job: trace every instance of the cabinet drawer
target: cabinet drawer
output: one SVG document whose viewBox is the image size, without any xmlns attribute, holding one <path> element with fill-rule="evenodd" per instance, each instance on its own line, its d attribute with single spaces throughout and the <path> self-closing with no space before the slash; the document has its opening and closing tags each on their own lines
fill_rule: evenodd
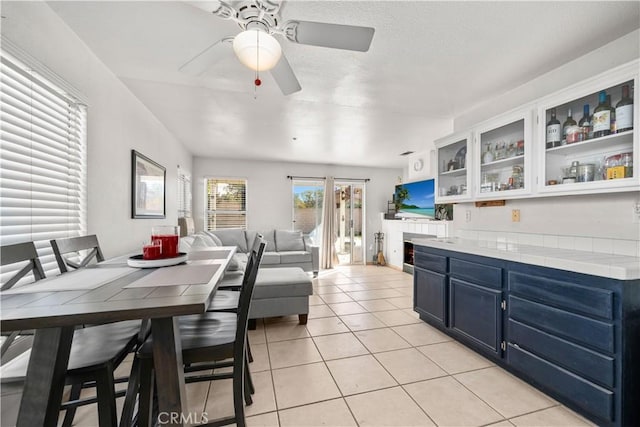
<svg viewBox="0 0 640 427">
<path fill-rule="evenodd" d="M 514 272 L 509 272 L 508 278 L 509 288 L 512 292 L 525 297 L 572 311 L 600 317 L 607 319 L 613 319 L 614 307 L 613 291 L 582 286 L 570 283 L 532 275 Z"/>
<path fill-rule="evenodd" d="M 414 254 L 414 265 L 427 270 L 430 270 L 441 273 L 447 273 L 447 257 L 426 253 L 415 249 Z"/>
<path fill-rule="evenodd" d="M 500 344 L 502 340 L 502 311 L 500 305 L 502 298 L 502 292 L 465 282 L 451 277 L 450 282 L 450 327 L 482 347 L 497 355 L 501 354 Z"/>
<path fill-rule="evenodd" d="M 613 421 L 613 415 L 614 393 L 596 385 L 525 350 L 509 343 L 507 350 L 507 358 L 510 365 L 528 376 L 540 384 L 553 390 L 588 413 L 607 421 Z"/>
<path fill-rule="evenodd" d="M 584 377 L 605 386 L 613 388 L 615 384 L 615 362 L 614 358 L 600 354 L 516 321 L 510 319 L 508 323 L 508 332 L 509 342 L 516 344 L 525 349 Z"/>
<path fill-rule="evenodd" d="M 443 326 L 447 326 L 446 322 L 447 316 L 447 290 L 446 276 L 441 274 L 415 267 L 414 270 L 414 305 L 417 312 L 430 318 Z"/>
<path fill-rule="evenodd" d="M 502 269 L 497 267 L 490 266 L 461 260 L 453 258 L 450 258 L 450 271 L 451 275 L 474 283 L 497 289 L 502 289 Z"/>
<path fill-rule="evenodd" d="M 508 306 L 510 318 L 562 337 L 572 341 L 584 344 L 589 347 L 610 353 L 614 353 L 614 325 L 599 321 L 551 307 L 512 296 L 510 296 Z"/>
</svg>

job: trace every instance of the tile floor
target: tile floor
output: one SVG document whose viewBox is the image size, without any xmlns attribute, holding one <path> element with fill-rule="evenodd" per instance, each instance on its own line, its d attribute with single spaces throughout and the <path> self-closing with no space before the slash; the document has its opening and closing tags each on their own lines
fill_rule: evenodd
<svg viewBox="0 0 640 427">
<path fill-rule="evenodd" d="M 254 404 L 246 408 L 248 426 L 583 426 L 592 424 L 545 395 L 420 320 L 412 308 L 412 276 L 385 267 L 351 266 L 322 272 L 314 282 L 314 294 L 310 300 L 309 322 L 306 326 L 298 325 L 296 316 L 276 318 L 258 322 L 258 329 L 249 333 L 254 359 L 251 369 L 256 389 Z M 187 388 L 190 411 L 197 413 L 205 412 L 209 418 L 232 414 L 231 380 L 191 384 Z M 20 390 L 3 387 L 1 425 L 8 426 L 14 424 Z M 89 406 L 78 409 L 74 426 L 97 426 L 95 407 Z M 131 367 L 126 362 L 120 370 L 125 371 Z"/>
</svg>

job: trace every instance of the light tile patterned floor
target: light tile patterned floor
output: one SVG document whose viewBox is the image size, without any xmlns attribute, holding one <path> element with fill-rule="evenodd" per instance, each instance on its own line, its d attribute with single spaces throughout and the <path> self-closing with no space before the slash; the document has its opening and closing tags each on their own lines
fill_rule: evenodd
<svg viewBox="0 0 640 427">
<path fill-rule="evenodd" d="M 258 329 L 250 333 L 254 361 L 251 366 L 256 392 L 253 405 L 247 407 L 247 422 L 249 426 L 501 426 L 583 426 L 592 424 L 545 395 L 420 320 L 412 308 L 412 276 L 389 268 L 370 266 L 350 266 L 322 272 L 314 282 L 314 295 L 310 300 L 310 320 L 306 326 L 298 325 L 296 316 L 269 319 L 258 322 Z M 190 409 L 197 412 L 206 411 L 209 419 L 232 414 L 231 384 L 230 380 L 187 385 Z M 15 418 L 16 394 L 9 393 L 12 389 L 3 389 L 2 426 L 11 425 L 11 413 Z M 78 409 L 75 426 L 97 426 L 95 409 L 91 406 Z"/>
</svg>

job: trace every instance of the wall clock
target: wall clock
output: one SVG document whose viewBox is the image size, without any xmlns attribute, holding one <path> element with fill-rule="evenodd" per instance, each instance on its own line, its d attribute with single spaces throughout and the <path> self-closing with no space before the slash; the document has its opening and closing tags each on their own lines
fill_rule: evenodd
<svg viewBox="0 0 640 427">
<path fill-rule="evenodd" d="M 416 172 L 422 170 L 424 166 L 424 163 L 422 159 L 417 159 L 413 164 L 413 168 Z"/>
</svg>

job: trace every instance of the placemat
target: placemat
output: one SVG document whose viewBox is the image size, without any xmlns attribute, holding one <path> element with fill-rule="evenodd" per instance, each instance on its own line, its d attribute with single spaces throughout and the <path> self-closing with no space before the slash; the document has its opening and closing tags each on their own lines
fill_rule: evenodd
<svg viewBox="0 0 640 427">
<path fill-rule="evenodd" d="M 66 273 L 59 276 L 29 284 L 13 288 L 3 292 L 3 294 L 12 294 L 41 292 L 64 291 L 89 290 L 95 289 L 103 285 L 138 270 L 137 269 L 128 267 L 114 267 L 112 268 L 87 268 Z"/>
<path fill-rule="evenodd" d="M 187 264 L 160 268 L 145 276 L 123 287 L 126 288 L 154 287 L 163 286 L 192 285 L 207 284 L 222 265 L 218 264 L 208 264 Z"/>
</svg>

